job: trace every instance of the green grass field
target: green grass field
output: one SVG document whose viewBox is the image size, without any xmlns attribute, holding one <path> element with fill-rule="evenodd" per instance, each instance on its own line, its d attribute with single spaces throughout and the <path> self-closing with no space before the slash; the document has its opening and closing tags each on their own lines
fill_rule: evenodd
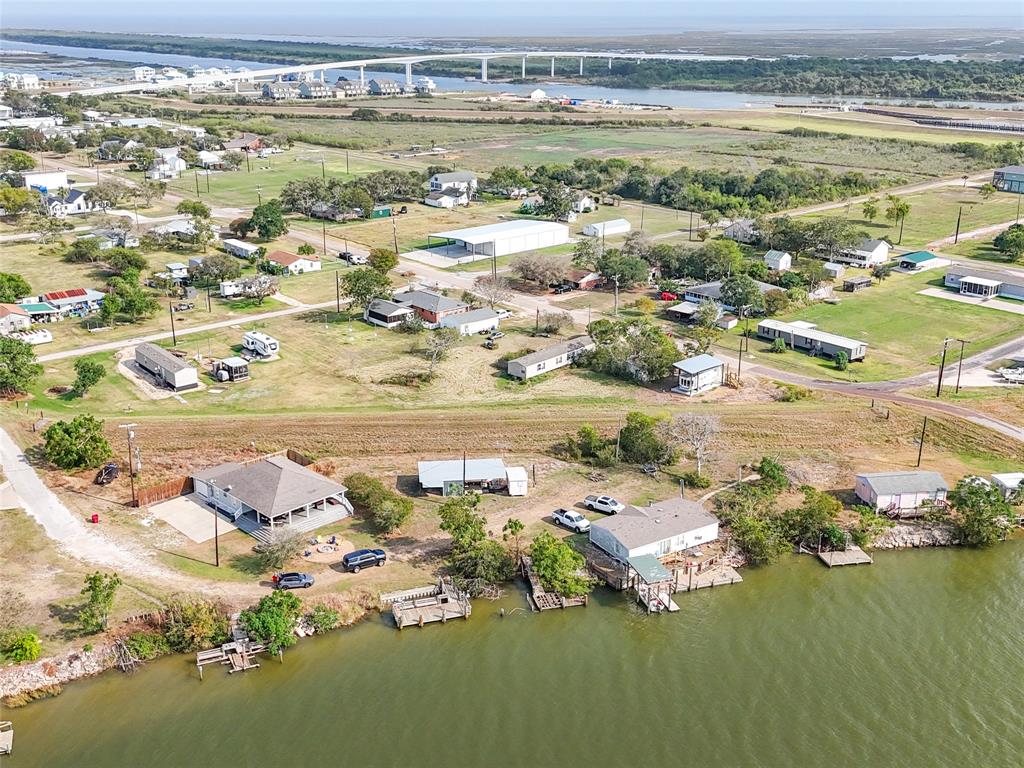
<svg viewBox="0 0 1024 768">
<path fill-rule="evenodd" d="M 905 249 L 923 247 L 931 242 L 955 235 L 958 212 L 962 211 L 960 230 L 963 234 L 973 229 L 1015 220 L 1017 196 L 1007 193 L 999 193 L 987 200 L 980 196 L 976 188 L 963 188 L 954 186 L 901 196 L 911 207 L 904 226 L 901 247 Z M 900 227 L 884 218 L 886 204 L 883 195 L 879 195 L 879 216 L 872 222 L 863 217 L 861 205 L 853 204 L 846 207 L 800 217 L 806 219 L 815 219 L 824 216 L 845 215 L 872 238 L 888 238 L 894 245 L 899 241 Z"/>
<path fill-rule="evenodd" d="M 800 351 L 789 351 L 779 354 L 769 352 L 769 343 L 760 339 L 750 339 L 750 350 L 756 363 L 817 377 L 857 381 L 896 379 L 916 374 L 938 364 L 944 337 L 970 338 L 967 354 L 974 354 L 1024 333 L 1024 317 L 979 306 L 969 305 L 918 294 L 923 288 L 941 285 L 941 274 L 936 271 L 912 275 L 894 275 L 883 283 L 854 294 L 837 293 L 842 303 L 835 305 L 820 303 L 780 318 L 787 321 L 802 320 L 813 322 L 822 330 L 866 341 L 870 345 L 865 361 L 852 364 L 847 372 L 838 371 L 830 360 L 814 358 Z M 735 350 L 735 340 L 730 340 L 725 348 Z M 739 336 L 741 327 L 731 333 Z"/>
</svg>

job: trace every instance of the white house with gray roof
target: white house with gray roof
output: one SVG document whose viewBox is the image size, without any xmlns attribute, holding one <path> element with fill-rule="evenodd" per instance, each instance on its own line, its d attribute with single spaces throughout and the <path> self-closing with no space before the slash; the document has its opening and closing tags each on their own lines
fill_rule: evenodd
<svg viewBox="0 0 1024 768">
<path fill-rule="evenodd" d="M 858 361 L 865 357 L 868 346 L 866 342 L 818 330 L 816 324 L 804 321 L 785 322 L 767 318 L 757 324 L 757 336 L 772 340 L 780 338 L 792 349 L 803 349 L 815 356 L 835 357 L 839 352 L 845 352 L 849 361 Z"/>
<path fill-rule="evenodd" d="M 197 370 L 186 361 L 172 354 L 168 350 L 146 341 L 135 348 L 135 363 L 141 368 L 153 376 L 157 384 L 178 392 L 196 388 L 199 384 Z"/>
<path fill-rule="evenodd" d="M 681 498 L 672 498 L 642 507 L 627 506 L 623 511 L 592 523 L 589 533 L 590 542 L 619 560 L 644 555 L 661 557 L 715 541 L 719 533 L 719 520 L 699 503 Z"/>
<path fill-rule="evenodd" d="M 887 241 L 883 240 L 865 238 L 856 245 L 841 250 L 835 254 L 831 254 L 830 261 L 849 264 L 863 268 L 870 268 L 882 264 L 888 260 L 891 247 Z M 826 253 L 822 255 L 830 255 Z"/>
<path fill-rule="evenodd" d="M 685 288 L 683 298 L 687 301 L 697 304 L 706 299 L 715 302 L 720 308 L 731 311 L 737 309 L 722 301 L 722 296 L 721 292 L 723 281 L 719 280 Z M 775 290 L 779 290 L 778 286 L 754 280 L 757 289 L 763 295 Z"/>
<path fill-rule="evenodd" d="M 724 383 L 726 364 L 721 360 L 709 354 L 703 354 L 679 361 L 672 365 L 677 375 L 678 384 L 672 391 L 681 394 L 692 396 L 715 389 Z"/>
<path fill-rule="evenodd" d="M 507 367 L 508 374 L 514 378 L 524 380 L 570 365 L 584 352 L 595 349 L 595 343 L 589 335 L 580 335 L 538 351 L 532 352 L 508 362 Z"/>
<path fill-rule="evenodd" d="M 873 509 L 893 517 L 914 517 L 923 514 L 922 506 L 945 504 L 949 485 L 939 473 L 932 471 L 896 471 L 859 474 L 856 478 L 854 490 L 857 498 Z"/>
<path fill-rule="evenodd" d="M 440 328 L 455 328 L 461 335 L 466 336 L 497 329 L 501 322 L 495 310 L 484 307 L 470 310 L 463 313 L 457 313 L 443 318 L 440 322 Z"/>
<path fill-rule="evenodd" d="M 200 499 L 232 520 L 238 528 L 261 540 L 268 540 L 273 531 L 284 526 L 297 531 L 306 532 L 352 515 L 352 507 L 346 496 L 346 487 L 283 456 L 276 455 L 245 463 L 227 463 L 195 473 L 192 477 L 194 490 Z"/>
<path fill-rule="evenodd" d="M 1005 297 L 1024 300 L 1024 273 L 1007 269 L 985 268 L 978 268 L 961 264 L 954 264 L 947 269 L 944 282 L 947 287 L 956 289 L 960 294 L 984 299 L 998 297 Z"/>
</svg>

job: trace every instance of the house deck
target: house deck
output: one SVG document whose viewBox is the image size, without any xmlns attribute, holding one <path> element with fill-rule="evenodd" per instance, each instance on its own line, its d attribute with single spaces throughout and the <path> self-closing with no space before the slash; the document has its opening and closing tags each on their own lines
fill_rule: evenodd
<svg viewBox="0 0 1024 768">
<path fill-rule="evenodd" d="M 347 517 L 352 513 L 342 504 L 328 504 L 324 510 L 311 510 L 308 518 L 303 514 L 296 513 L 293 517 L 292 523 L 275 525 L 274 531 L 285 530 L 292 532 L 306 533 L 339 521 Z M 269 542 L 273 531 L 269 526 L 259 523 L 249 512 L 240 516 L 233 524 L 239 529 L 261 542 Z M 231 520 L 222 515 L 221 520 Z"/>
<path fill-rule="evenodd" d="M 680 592 L 688 592 L 700 589 L 742 583 L 743 579 L 735 568 L 727 564 L 720 563 L 699 573 L 687 573 L 685 569 L 677 572 L 676 590 Z"/>
<path fill-rule="evenodd" d="M 865 552 L 858 546 L 852 546 L 844 551 L 837 551 L 819 552 L 818 556 L 829 568 L 850 565 L 869 564 L 873 563 L 872 557 Z"/>
</svg>

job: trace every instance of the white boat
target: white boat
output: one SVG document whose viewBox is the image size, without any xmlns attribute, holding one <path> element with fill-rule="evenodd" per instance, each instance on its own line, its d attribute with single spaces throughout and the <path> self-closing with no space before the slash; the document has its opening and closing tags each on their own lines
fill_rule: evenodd
<svg viewBox="0 0 1024 768">
<path fill-rule="evenodd" d="M 15 338 L 31 345 L 38 345 L 52 342 L 53 338 L 51 332 L 45 329 L 38 329 L 34 330 L 17 332 L 10 334 L 12 338 Z"/>
<path fill-rule="evenodd" d="M 1024 384 L 1024 367 L 1010 368 L 1008 367 L 998 368 L 996 372 L 1007 382 L 1019 384 Z"/>
</svg>

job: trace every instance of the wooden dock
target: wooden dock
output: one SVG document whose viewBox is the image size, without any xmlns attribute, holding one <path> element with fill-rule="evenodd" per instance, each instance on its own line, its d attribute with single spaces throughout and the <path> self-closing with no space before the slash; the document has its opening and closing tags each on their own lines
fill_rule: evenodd
<svg viewBox="0 0 1024 768">
<path fill-rule="evenodd" d="M 399 630 L 409 626 L 421 626 L 437 622 L 446 623 L 449 619 L 460 618 L 468 619 L 472 610 L 468 595 L 454 586 L 449 579 L 439 579 L 437 584 L 396 592 L 382 593 L 379 598 L 382 611 L 389 606 L 396 625 Z"/>
<path fill-rule="evenodd" d="M 240 615 L 236 614 L 231 617 L 231 641 L 223 644 L 218 648 L 196 652 L 196 664 L 201 680 L 203 676 L 203 667 L 209 664 L 222 664 L 229 667 L 229 673 L 242 672 L 261 667 L 255 656 L 267 649 L 264 644 L 252 642 L 238 620 Z"/>
<path fill-rule="evenodd" d="M 588 605 L 588 596 L 566 598 L 556 593 L 546 591 L 532 565 L 532 559 L 523 554 L 520 559 L 520 570 L 530 587 L 530 592 L 528 596 L 528 601 L 532 610 L 536 612 L 553 609 L 563 609 L 568 607 L 583 606 Z"/>
<path fill-rule="evenodd" d="M 822 562 L 826 564 L 829 568 L 843 566 L 852 565 L 869 564 L 873 563 L 873 558 L 865 552 L 858 546 L 853 545 L 844 551 L 825 551 L 817 553 Z"/>
<path fill-rule="evenodd" d="M 13 751 L 13 724 L 9 721 L 0 721 L 0 755 L 10 755 Z"/>
</svg>

